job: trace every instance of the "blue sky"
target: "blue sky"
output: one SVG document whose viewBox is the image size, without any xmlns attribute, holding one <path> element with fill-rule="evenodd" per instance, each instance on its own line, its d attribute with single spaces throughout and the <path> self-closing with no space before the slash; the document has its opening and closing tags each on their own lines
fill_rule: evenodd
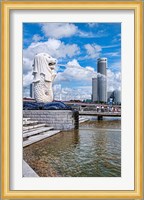
<svg viewBox="0 0 144 200">
<path fill-rule="evenodd" d="M 57 99 L 58 98 L 57 93 L 62 93 L 63 95 L 67 95 L 67 99 L 74 98 L 79 98 L 83 99 L 86 98 L 90 98 L 91 92 L 91 79 L 96 75 L 97 71 L 96 62 L 99 57 L 106 57 L 108 60 L 108 90 L 121 89 L 121 23 L 24 23 L 23 26 L 23 76 L 24 96 L 29 96 L 29 85 L 32 81 L 32 64 L 34 56 L 37 53 L 45 52 L 51 55 L 52 57 L 57 58 L 59 64 L 56 68 L 57 76 L 54 82 L 54 91 Z M 73 98 L 74 91 L 76 93 Z"/>
</svg>

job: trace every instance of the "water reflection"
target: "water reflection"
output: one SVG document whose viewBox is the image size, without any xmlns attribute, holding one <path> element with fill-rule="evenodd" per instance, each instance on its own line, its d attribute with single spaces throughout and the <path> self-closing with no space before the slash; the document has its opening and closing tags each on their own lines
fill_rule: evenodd
<svg viewBox="0 0 144 200">
<path fill-rule="evenodd" d="M 80 126 L 79 130 L 68 131 L 59 133 L 59 134 L 25 148 L 24 151 L 24 158 L 28 163 L 39 175 L 44 177 L 51 176 L 76 177 L 117 177 L 121 176 L 121 132 L 120 130 L 121 124 L 120 120 L 110 120 L 96 121 L 97 120 L 84 123 Z"/>
</svg>

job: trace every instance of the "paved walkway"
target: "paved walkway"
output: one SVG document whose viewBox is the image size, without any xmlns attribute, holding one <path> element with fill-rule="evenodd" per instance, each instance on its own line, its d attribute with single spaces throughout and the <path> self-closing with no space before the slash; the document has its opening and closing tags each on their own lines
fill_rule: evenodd
<svg viewBox="0 0 144 200">
<path fill-rule="evenodd" d="M 23 160 L 23 177 L 39 177 L 33 169 Z"/>
</svg>

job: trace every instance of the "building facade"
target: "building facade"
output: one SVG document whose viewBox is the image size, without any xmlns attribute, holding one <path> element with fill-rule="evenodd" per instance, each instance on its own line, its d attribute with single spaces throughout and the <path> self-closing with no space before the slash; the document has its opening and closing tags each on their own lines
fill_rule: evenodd
<svg viewBox="0 0 144 200">
<path fill-rule="evenodd" d="M 119 90 L 115 90 L 114 93 L 114 103 L 117 104 L 121 104 L 121 91 Z"/>
<path fill-rule="evenodd" d="M 30 96 L 31 98 L 35 98 L 34 93 L 34 84 L 32 82 L 30 85 Z"/>
<path fill-rule="evenodd" d="M 98 80 L 98 90 L 97 88 L 98 94 L 98 101 L 101 102 L 107 102 L 107 58 L 99 58 L 97 61 L 97 68 L 98 78 L 97 76 Z"/>
<path fill-rule="evenodd" d="M 110 102 L 110 99 L 112 99 L 112 102 L 115 104 L 121 104 L 121 91 L 119 90 L 113 90 L 115 91 L 111 91 L 107 92 L 107 98 L 108 96 L 107 101 L 108 102 Z"/>
<path fill-rule="evenodd" d="M 97 78 L 92 78 L 92 101 L 94 102 L 98 101 L 97 92 Z"/>
</svg>

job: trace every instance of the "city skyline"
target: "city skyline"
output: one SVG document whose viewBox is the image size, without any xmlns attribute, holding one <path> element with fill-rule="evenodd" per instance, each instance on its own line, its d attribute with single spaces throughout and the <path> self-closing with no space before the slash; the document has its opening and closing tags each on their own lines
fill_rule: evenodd
<svg viewBox="0 0 144 200">
<path fill-rule="evenodd" d="M 56 68 L 57 76 L 54 82 L 54 95 L 59 91 L 55 88 L 61 87 L 64 95 L 66 92 L 70 94 L 75 92 L 72 97 L 73 98 L 76 96 L 82 96 L 89 100 L 92 92 L 92 80 L 97 74 L 97 59 L 100 57 L 106 57 L 108 60 L 108 68 L 107 72 L 108 82 L 108 90 L 112 91 L 116 89 L 121 89 L 121 23 L 24 23 L 23 26 L 23 96 L 28 97 L 30 96 L 29 91 L 30 84 L 32 81 L 32 65 L 34 56 L 36 53 L 45 52 L 58 59 L 58 64 L 59 64 Z"/>
</svg>

